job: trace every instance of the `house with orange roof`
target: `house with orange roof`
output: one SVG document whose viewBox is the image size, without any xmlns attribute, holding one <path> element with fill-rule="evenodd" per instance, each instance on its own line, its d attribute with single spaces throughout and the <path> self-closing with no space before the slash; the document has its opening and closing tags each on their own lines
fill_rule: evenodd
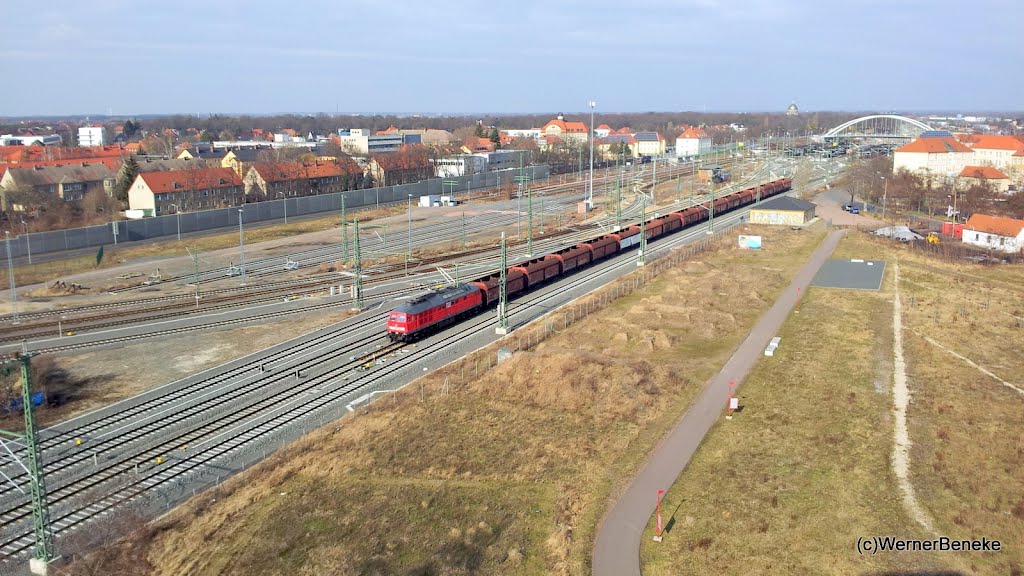
<svg viewBox="0 0 1024 576">
<path fill-rule="evenodd" d="M 541 136 L 553 136 L 568 141 L 574 141 L 580 143 L 584 143 L 588 141 L 589 137 L 589 130 L 583 122 L 570 121 L 566 121 L 561 113 L 553 120 L 551 120 L 541 128 Z"/>
<path fill-rule="evenodd" d="M 694 157 L 709 152 L 712 147 L 712 138 L 700 127 L 689 126 L 681 133 L 676 138 L 675 146 L 676 156 L 681 158 Z"/>
<path fill-rule="evenodd" d="M 155 215 L 237 206 L 243 203 L 244 191 L 241 177 L 233 169 L 217 167 L 182 170 L 143 172 L 139 174 L 129 189 L 128 196 L 130 210 L 146 210 Z"/>
<path fill-rule="evenodd" d="M 380 135 L 399 134 L 400 130 L 392 124 L 387 129 L 381 130 L 374 132 L 375 135 Z"/>
<path fill-rule="evenodd" d="M 348 187 L 349 175 L 338 162 L 286 162 L 284 163 L 256 163 L 249 170 L 243 180 L 245 196 L 263 199 L 275 199 L 289 197 L 307 196 L 346 191 Z"/>
<path fill-rule="evenodd" d="M 1024 141 L 1021 137 L 1009 135 L 994 135 L 972 134 L 961 138 L 961 142 L 974 151 L 974 158 L 973 163 L 980 166 L 985 165 L 991 166 L 1001 169 L 1007 169 L 1011 166 L 1013 155 L 1024 150 Z"/>
<path fill-rule="evenodd" d="M 466 139 L 461 149 L 464 154 L 484 153 L 489 152 L 494 152 L 496 148 L 495 144 L 488 138 L 478 137 L 471 137 L 466 138 Z"/>
<path fill-rule="evenodd" d="M 613 130 L 606 124 L 601 124 L 594 130 L 595 134 L 595 137 L 600 138 L 604 138 L 611 134 Z"/>
<path fill-rule="evenodd" d="M 939 132 L 933 135 L 927 133 L 907 144 L 894 150 L 893 157 L 893 169 L 894 173 L 902 169 L 913 172 L 925 177 L 943 179 L 956 177 L 965 166 L 977 164 L 974 160 L 974 151 L 948 133 Z"/>
<path fill-rule="evenodd" d="M 1019 179 L 1024 179 L 1024 150 L 1015 153 L 1011 156 L 1009 165 L 1007 170 L 1009 174 Z"/>
<path fill-rule="evenodd" d="M 1008 253 L 1019 253 L 1024 251 L 1024 220 L 980 214 L 973 214 L 968 220 L 964 227 L 963 234 L 963 243 Z"/>
<path fill-rule="evenodd" d="M 990 166 L 965 166 L 958 176 L 958 182 L 961 188 L 968 188 L 973 185 L 983 182 L 990 184 L 998 191 L 1004 193 L 1008 191 L 1011 181 L 1009 176 L 997 168 Z"/>
</svg>

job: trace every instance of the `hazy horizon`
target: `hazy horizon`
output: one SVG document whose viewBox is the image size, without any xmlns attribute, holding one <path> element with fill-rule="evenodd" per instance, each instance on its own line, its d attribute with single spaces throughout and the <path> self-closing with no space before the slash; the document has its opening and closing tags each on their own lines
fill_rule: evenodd
<svg viewBox="0 0 1024 576">
<path fill-rule="evenodd" d="M 1014 25 L 1024 14 L 1024 5 L 1010 0 L 978 0 L 970 5 L 971 20 L 986 22 L 984 32 L 963 33 L 964 4 L 950 0 L 866 0 L 855 3 L 810 3 L 803 0 L 648 0 L 632 5 L 601 0 L 524 1 L 512 7 L 443 0 L 432 3 L 310 0 L 302 8 L 188 0 L 168 5 L 139 5 L 120 0 L 99 0 L 87 4 L 59 0 L 42 7 L 22 3 L 7 7 L 8 30 L 0 40 L 0 52 L 18 89 L 7 94 L 0 114 L 5 117 L 163 114 L 159 110 L 185 110 L 184 114 L 270 114 L 277 110 L 309 110 L 297 114 L 383 114 L 372 110 L 423 110 L 422 115 L 586 113 L 588 100 L 597 100 L 599 112 L 675 111 L 745 113 L 782 111 L 794 100 L 802 111 L 923 111 L 1010 110 L 1018 106 L 1024 79 L 1010 72 L 1024 63 Z M 999 89 L 978 90 L 977 78 L 1000 78 Z M 39 81 L 61 88 L 31 89 Z"/>
</svg>

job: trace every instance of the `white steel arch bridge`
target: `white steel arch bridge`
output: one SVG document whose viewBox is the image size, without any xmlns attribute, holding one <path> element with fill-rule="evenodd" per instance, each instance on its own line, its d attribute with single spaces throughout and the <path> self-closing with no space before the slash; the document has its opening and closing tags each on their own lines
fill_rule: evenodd
<svg viewBox="0 0 1024 576">
<path fill-rule="evenodd" d="M 824 134 L 824 140 L 839 139 L 875 139 L 908 141 L 919 137 L 922 132 L 935 130 L 924 123 L 914 119 L 902 116 L 890 114 L 878 114 L 865 116 L 848 121 L 833 128 Z"/>
</svg>

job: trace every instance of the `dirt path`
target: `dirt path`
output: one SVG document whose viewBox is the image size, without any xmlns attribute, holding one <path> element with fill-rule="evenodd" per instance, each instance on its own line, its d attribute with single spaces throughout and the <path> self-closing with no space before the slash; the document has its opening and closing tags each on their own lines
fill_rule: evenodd
<svg viewBox="0 0 1024 576">
<path fill-rule="evenodd" d="M 639 576 L 641 572 L 639 554 L 642 534 L 655 508 L 656 490 L 668 488 L 684 469 L 702 441 L 724 410 L 730 381 L 740 383 L 761 356 L 765 347 L 778 330 L 797 301 L 799 290 L 804 292 L 820 267 L 831 254 L 844 234 L 845 230 L 833 230 L 824 240 L 773 305 L 759 320 L 722 369 L 708 384 L 702 393 L 650 456 L 644 466 L 610 509 L 598 529 L 592 561 L 592 575 L 597 576 Z"/>
<path fill-rule="evenodd" d="M 894 351 L 894 371 L 893 390 L 894 412 L 894 443 L 892 459 L 892 467 L 898 481 L 907 513 L 919 524 L 928 531 L 934 533 L 933 522 L 917 501 L 913 486 L 909 479 L 910 457 L 910 441 L 907 423 L 907 410 L 910 399 L 903 345 L 902 326 L 902 307 L 899 290 L 899 261 L 894 264 L 894 283 L 895 287 L 893 311 Z"/>
</svg>

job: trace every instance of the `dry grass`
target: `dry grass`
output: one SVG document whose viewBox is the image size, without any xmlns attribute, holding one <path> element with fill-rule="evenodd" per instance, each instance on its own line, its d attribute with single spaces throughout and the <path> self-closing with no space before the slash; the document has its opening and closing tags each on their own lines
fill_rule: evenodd
<svg viewBox="0 0 1024 576">
<path fill-rule="evenodd" d="M 724 361 L 821 238 L 820 233 L 764 230 L 766 248 L 760 253 L 734 250 L 731 240 L 704 259 L 667 272 L 639 292 L 622 299 L 474 379 L 471 372 L 493 349 L 453 364 L 423 379 L 426 400 L 419 402 L 419 385 L 375 403 L 338 427 L 318 431 L 229 482 L 218 492 L 198 497 L 162 521 L 149 558 L 159 574 L 474 574 L 587 574 L 595 526 L 611 495 L 643 460 L 650 449 Z M 441 394 L 445 375 L 450 379 L 450 394 Z M 515 332 L 511 338 L 523 338 L 532 328 Z"/>
<path fill-rule="evenodd" d="M 1022 332 L 997 313 L 1011 310 L 1024 292 L 1024 271 L 937 262 L 886 241 L 851 232 L 835 256 L 900 260 L 906 352 L 910 382 L 911 479 L 921 505 L 935 518 L 938 534 L 959 538 L 997 538 L 1006 549 L 999 553 L 858 556 L 854 547 L 857 536 L 896 535 L 908 538 L 927 537 L 904 513 L 890 462 L 892 446 L 891 398 L 892 272 L 888 271 L 883 293 L 813 289 L 804 300 L 800 314 L 789 319 L 782 330 L 783 344 L 774 357 L 760 363 L 741 391 L 742 412 L 731 422 L 720 422 L 666 498 L 663 509 L 674 525 L 661 546 L 650 542 L 651 525 L 643 546 L 645 574 L 817 574 L 866 574 L 947 569 L 966 574 L 1021 574 L 1024 560 L 1024 398 L 912 333 L 913 329 L 958 351 L 1010 380 L 1020 381 Z M 964 297 L 987 302 L 989 290 L 993 297 L 989 309 L 960 317 L 959 306 Z M 941 322 L 931 321 L 935 309 Z"/>
</svg>

